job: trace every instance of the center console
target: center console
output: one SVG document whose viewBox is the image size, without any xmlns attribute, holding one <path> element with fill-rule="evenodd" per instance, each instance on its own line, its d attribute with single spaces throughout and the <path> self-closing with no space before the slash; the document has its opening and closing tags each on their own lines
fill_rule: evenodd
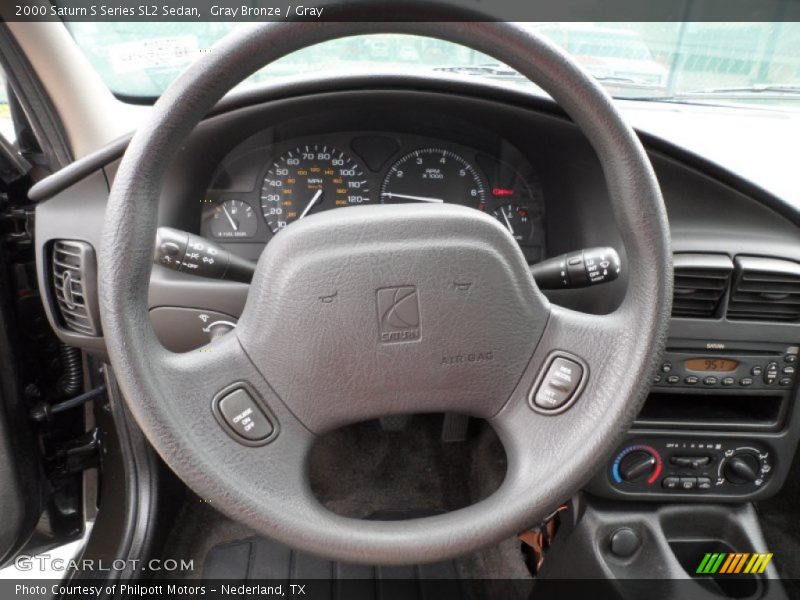
<svg viewBox="0 0 800 600">
<path fill-rule="evenodd" d="M 632 429 L 608 460 L 605 469 L 593 479 L 587 490 L 596 496 L 639 500 L 744 501 L 759 499 L 777 492 L 787 475 L 797 442 L 789 425 L 796 416 L 793 410 L 800 346 L 766 342 L 744 343 L 671 339 L 645 404 Z"/>
</svg>

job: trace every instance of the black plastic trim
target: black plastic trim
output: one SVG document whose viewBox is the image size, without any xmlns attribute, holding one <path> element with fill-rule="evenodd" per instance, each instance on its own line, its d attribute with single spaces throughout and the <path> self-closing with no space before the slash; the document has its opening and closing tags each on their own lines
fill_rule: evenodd
<svg viewBox="0 0 800 600">
<path fill-rule="evenodd" d="M 48 165 L 53 169 L 58 169 L 70 164 L 73 160 L 68 140 L 55 107 L 36 74 L 5 23 L 0 23 L 0 58 L 7 78 L 25 113 L 27 119 L 42 150 L 52 163 Z"/>
</svg>

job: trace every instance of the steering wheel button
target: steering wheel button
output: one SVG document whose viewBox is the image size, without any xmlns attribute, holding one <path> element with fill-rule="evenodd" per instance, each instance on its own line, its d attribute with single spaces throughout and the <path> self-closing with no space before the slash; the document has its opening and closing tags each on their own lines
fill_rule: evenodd
<svg viewBox="0 0 800 600">
<path fill-rule="evenodd" d="M 563 357 L 557 357 L 550 364 L 533 397 L 533 402 L 537 407 L 549 410 L 557 409 L 565 405 L 573 396 L 580 384 L 583 376 L 583 367 L 578 363 Z"/>
<path fill-rule="evenodd" d="M 246 390 L 239 388 L 229 393 L 220 399 L 217 406 L 219 414 L 227 425 L 230 433 L 236 434 L 232 437 L 238 437 L 251 442 L 262 441 L 269 437 L 274 431 L 274 427 L 259 406 Z"/>
</svg>

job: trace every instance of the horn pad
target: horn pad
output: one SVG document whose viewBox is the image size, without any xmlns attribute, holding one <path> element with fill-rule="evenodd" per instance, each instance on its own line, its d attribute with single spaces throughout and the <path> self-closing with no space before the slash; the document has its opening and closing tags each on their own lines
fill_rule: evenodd
<svg viewBox="0 0 800 600">
<path fill-rule="evenodd" d="M 408 205 L 354 207 L 319 213 L 290 225 L 271 241 L 262 255 L 237 332 L 242 346 L 280 398 L 309 429 L 318 433 L 352 422 L 394 414 L 453 411 L 487 418 L 503 406 L 518 382 L 542 334 L 550 305 L 535 286 L 520 248 L 496 220 L 476 210 L 456 205 Z"/>
</svg>

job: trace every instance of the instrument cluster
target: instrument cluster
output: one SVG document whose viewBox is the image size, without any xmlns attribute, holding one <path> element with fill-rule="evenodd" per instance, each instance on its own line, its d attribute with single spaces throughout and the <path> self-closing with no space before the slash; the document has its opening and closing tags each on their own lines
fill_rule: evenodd
<svg viewBox="0 0 800 600">
<path fill-rule="evenodd" d="M 293 222 L 320 211 L 371 204 L 414 203 L 457 203 L 488 213 L 503 225 L 520 245 L 530 263 L 543 259 L 544 243 L 544 208 L 541 191 L 531 166 L 511 144 L 498 142 L 489 151 L 430 137 L 389 133 L 344 133 L 292 139 L 261 145 L 244 145 L 230 153 L 211 178 L 212 183 L 202 200 L 201 234 L 223 243 L 244 242 L 265 244 Z"/>
</svg>

